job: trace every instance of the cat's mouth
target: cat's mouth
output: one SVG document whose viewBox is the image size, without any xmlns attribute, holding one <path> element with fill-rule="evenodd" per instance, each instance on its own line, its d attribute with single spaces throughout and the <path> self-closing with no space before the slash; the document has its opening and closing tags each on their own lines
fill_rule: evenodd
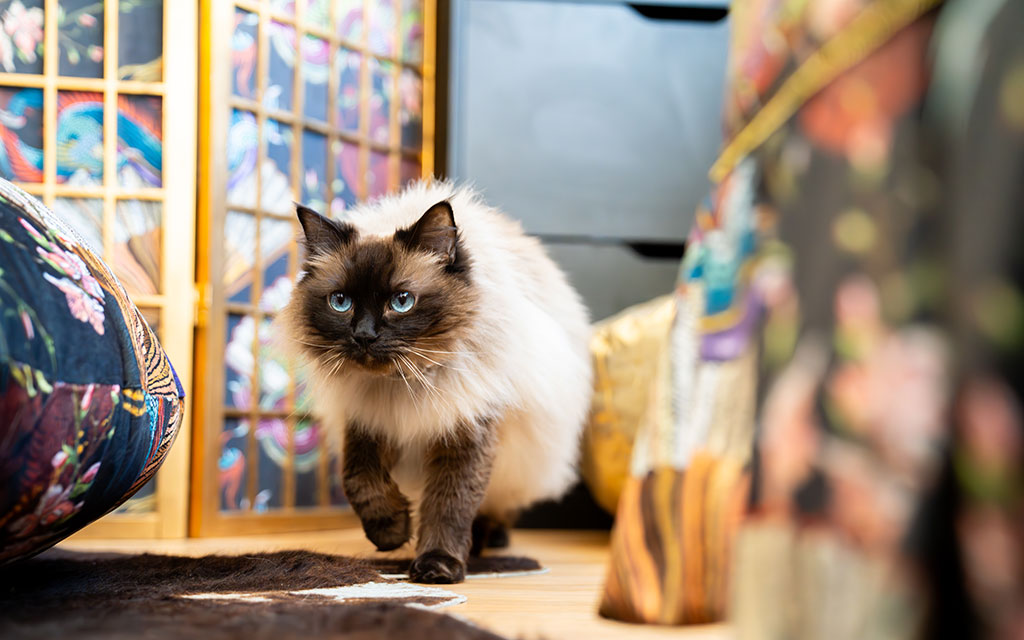
<svg viewBox="0 0 1024 640">
<path fill-rule="evenodd" d="M 389 354 L 376 353 L 372 351 L 364 351 L 350 358 L 351 361 L 364 371 L 375 375 L 386 376 L 398 376 L 398 367 L 394 358 Z"/>
</svg>

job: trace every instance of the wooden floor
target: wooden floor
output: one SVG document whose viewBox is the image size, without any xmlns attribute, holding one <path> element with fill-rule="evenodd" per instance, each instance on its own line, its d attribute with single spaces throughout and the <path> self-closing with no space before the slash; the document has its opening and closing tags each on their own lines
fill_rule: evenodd
<svg viewBox="0 0 1024 640">
<path fill-rule="evenodd" d="M 674 638 L 723 640 L 732 637 L 725 625 L 679 628 L 620 624 L 602 619 L 596 614 L 608 553 L 608 537 L 605 533 L 514 531 L 510 553 L 533 557 L 551 570 L 547 574 L 493 579 L 475 579 L 448 588 L 467 597 L 466 603 L 445 609 L 448 613 L 462 616 L 508 638 L 567 640 Z M 294 549 L 298 548 L 330 553 L 369 556 L 375 552 L 358 529 L 281 535 L 154 541 L 71 539 L 62 544 L 61 548 L 194 555 Z"/>
</svg>

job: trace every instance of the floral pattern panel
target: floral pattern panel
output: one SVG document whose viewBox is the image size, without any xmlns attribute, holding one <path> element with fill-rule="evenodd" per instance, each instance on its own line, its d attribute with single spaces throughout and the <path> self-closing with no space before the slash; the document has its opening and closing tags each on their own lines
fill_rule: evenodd
<svg viewBox="0 0 1024 640">
<path fill-rule="evenodd" d="M 370 58 L 370 75 L 369 120 L 369 136 L 372 141 L 386 146 L 390 140 L 390 119 L 391 105 L 394 83 L 393 75 L 394 71 L 394 64 L 388 61 L 380 61 L 375 58 Z"/>
<path fill-rule="evenodd" d="M 232 39 L 232 94 L 245 98 L 256 99 L 256 85 L 255 74 L 257 62 L 258 35 L 258 14 L 236 8 L 234 15 L 234 31 Z"/>
<path fill-rule="evenodd" d="M 344 131 L 355 132 L 359 130 L 360 116 L 360 83 L 362 54 L 339 47 L 336 54 L 336 67 L 339 78 L 337 86 L 338 95 L 336 101 L 338 113 L 337 126 Z"/>
<path fill-rule="evenodd" d="M 119 276 L 129 293 L 133 295 L 158 295 L 161 291 L 161 270 L 160 258 L 162 251 L 161 241 L 163 224 L 162 203 L 158 201 L 128 200 L 121 200 L 117 202 L 114 232 L 114 240 L 112 262 L 115 273 Z"/>
<path fill-rule="evenodd" d="M 317 211 L 327 211 L 327 190 L 329 183 L 327 172 L 328 146 L 327 137 L 319 133 L 309 130 L 304 130 L 302 144 L 304 175 L 302 182 L 302 203 Z"/>
<path fill-rule="evenodd" d="M 400 74 L 398 88 L 400 102 L 399 107 L 399 117 L 401 144 L 405 148 L 418 149 L 422 141 L 422 80 L 417 72 L 407 69 L 403 69 Z"/>
<path fill-rule="evenodd" d="M 43 70 L 44 8 L 44 0 L 0 0 L 0 64 L 5 72 L 14 73 L 41 74 Z"/>
<path fill-rule="evenodd" d="M 296 50 L 296 33 L 294 27 L 273 20 L 270 24 L 269 71 L 268 86 L 264 92 L 262 101 L 265 108 L 274 111 L 288 111 L 292 109 Z"/>
<path fill-rule="evenodd" d="M 304 111 L 305 117 L 326 123 L 328 119 L 328 89 L 330 46 L 326 40 L 307 35 L 303 38 L 302 45 L 303 66 L 302 71 L 305 84 Z"/>
<path fill-rule="evenodd" d="M 117 165 L 119 185 L 129 188 L 162 187 L 162 99 L 156 96 L 130 95 L 120 94 L 118 98 L 117 147 Z"/>
<path fill-rule="evenodd" d="M 41 89 L 29 88 L 0 87 L 0 177 L 13 181 L 38 183 L 43 181 L 43 93 Z"/>
<path fill-rule="evenodd" d="M 164 0 L 118 0 L 118 79 L 157 82 L 162 79 L 164 8 Z"/>
<path fill-rule="evenodd" d="M 422 63 L 423 43 L 423 0 L 401 0 L 402 4 L 401 24 L 402 42 L 402 59 L 410 63 L 417 64 Z"/>
<path fill-rule="evenodd" d="M 97 78 L 103 77 L 104 45 L 104 2 L 93 0 L 61 0 L 59 8 L 58 25 L 59 60 L 58 73 L 62 76 Z M 133 38 L 139 35 L 133 33 Z"/>
<path fill-rule="evenodd" d="M 361 41 L 364 25 L 363 0 L 334 0 L 338 17 L 337 36 L 347 43 L 355 44 Z"/>
<path fill-rule="evenodd" d="M 333 214 L 338 215 L 345 209 L 352 207 L 358 200 L 359 176 L 359 149 L 358 145 L 337 140 L 332 143 L 331 151 L 334 158 L 335 174 L 332 184 L 334 198 L 331 204 L 331 210 Z"/>
<path fill-rule="evenodd" d="M 223 257 L 223 283 L 227 303 L 246 304 L 250 302 L 253 286 L 253 274 L 256 252 L 256 218 L 250 214 L 234 211 L 227 211 L 225 223 L 225 249 Z"/>
<path fill-rule="evenodd" d="M 248 420 L 226 419 L 220 435 L 220 455 L 218 461 L 218 479 L 220 499 L 220 508 L 225 511 L 244 510 L 249 508 L 250 502 L 246 496 L 245 489 L 248 477 L 246 460 L 247 452 L 247 438 L 249 431 Z"/>
<path fill-rule="evenodd" d="M 61 216 L 79 235 L 89 248 L 99 255 L 103 254 L 103 200 L 96 198 L 87 199 L 71 198 L 57 198 L 54 204 L 54 212 Z"/>
<path fill-rule="evenodd" d="M 57 102 L 57 182 L 77 186 L 93 186 L 102 184 L 104 171 L 103 156 L 103 123 L 104 119 L 102 94 L 89 92 L 59 91 Z"/>
</svg>

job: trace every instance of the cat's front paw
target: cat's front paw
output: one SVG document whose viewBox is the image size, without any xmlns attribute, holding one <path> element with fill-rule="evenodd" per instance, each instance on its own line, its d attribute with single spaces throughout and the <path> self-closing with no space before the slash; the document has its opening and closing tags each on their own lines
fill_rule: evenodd
<svg viewBox="0 0 1024 640">
<path fill-rule="evenodd" d="M 409 577 L 412 582 L 434 584 L 449 584 L 462 582 L 465 577 L 465 563 L 458 559 L 440 550 L 432 550 L 421 554 L 414 560 L 409 569 Z"/>
<path fill-rule="evenodd" d="M 362 524 L 367 538 L 376 546 L 379 551 L 389 551 L 399 548 L 409 540 L 411 533 L 409 510 L 405 509 L 386 517 L 369 519 L 363 519 Z"/>
</svg>

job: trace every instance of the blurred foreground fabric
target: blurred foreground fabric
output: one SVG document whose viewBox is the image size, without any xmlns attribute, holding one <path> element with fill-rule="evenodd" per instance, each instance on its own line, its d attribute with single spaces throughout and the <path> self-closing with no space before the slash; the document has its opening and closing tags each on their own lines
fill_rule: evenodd
<svg viewBox="0 0 1024 640">
<path fill-rule="evenodd" d="M 184 412 L 182 387 L 154 333 L 103 260 L 63 221 L 32 196 L 0 178 L 0 565 L 37 554 L 121 505 L 153 477 L 175 440 Z"/>
<path fill-rule="evenodd" d="M 725 124 L 727 142 L 711 173 L 716 185 L 708 208 L 698 212 L 676 293 L 675 317 L 646 415 L 639 425 L 630 476 L 620 498 L 602 614 L 623 620 L 663 623 L 706 622 L 731 616 L 741 639 L 972 637 L 1024 638 L 1024 467 L 1021 401 L 1024 388 L 1024 65 L 1024 4 L 1016 0 L 738 0 L 734 5 Z M 743 495 L 742 524 L 731 507 Z"/>
</svg>

